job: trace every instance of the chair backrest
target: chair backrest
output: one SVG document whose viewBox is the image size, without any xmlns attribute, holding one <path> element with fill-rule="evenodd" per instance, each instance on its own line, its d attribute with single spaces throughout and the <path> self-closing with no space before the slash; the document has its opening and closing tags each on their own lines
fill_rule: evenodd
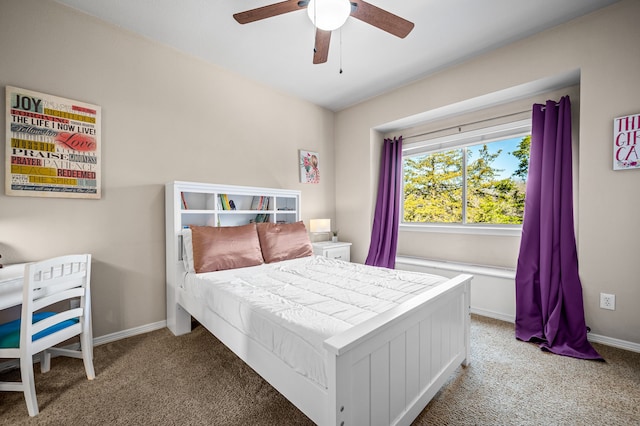
<svg viewBox="0 0 640 426">
<path fill-rule="evenodd" d="M 31 263 L 25 266 L 22 314 L 22 323 L 20 339 L 20 349 L 32 355 L 82 333 L 90 324 L 90 296 L 91 254 L 62 256 L 38 262 Z M 38 314 L 33 314 L 57 302 L 79 298 L 79 306 L 72 309 L 70 302 L 65 305 L 62 311 L 56 313 Z"/>
</svg>

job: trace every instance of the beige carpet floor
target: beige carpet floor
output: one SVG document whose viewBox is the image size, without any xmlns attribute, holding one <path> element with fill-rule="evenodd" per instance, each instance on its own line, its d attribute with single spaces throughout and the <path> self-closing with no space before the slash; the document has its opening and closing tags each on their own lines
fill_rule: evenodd
<svg viewBox="0 0 640 426">
<path fill-rule="evenodd" d="M 80 359 L 54 358 L 51 371 L 43 376 L 36 365 L 36 388 L 40 409 L 40 415 L 32 419 L 28 416 L 22 393 L 0 391 L 0 425 L 309 425 L 313 423 L 202 327 L 197 327 L 191 334 L 175 337 L 166 329 L 95 347 L 96 380 L 87 381 Z M 640 354 L 594 344 L 608 362 L 583 361 L 542 352 L 535 345 L 516 341 L 513 335 L 513 324 L 472 316 L 472 364 L 466 368 L 460 367 L 415 421 L 414 425 L 640 425 Z M 18 378 L 17 370 L 0 374 L 0 381 Z"/>
</svg>

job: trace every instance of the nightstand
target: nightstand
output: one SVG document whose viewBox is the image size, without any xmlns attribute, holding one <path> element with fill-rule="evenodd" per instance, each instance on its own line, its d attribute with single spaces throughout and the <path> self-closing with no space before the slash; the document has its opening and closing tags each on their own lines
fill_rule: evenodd
<svg viewBox="0 0 640 426">
<path fill-rule="evenodd" d="M 353 243 L 345 242 L 338 242 L 324 241 L 322 242 L 317 242 L 312 244 L 315 255 L 323 256 L 334 259 L 338 259 L 350 262 L 350 248 Z"/>
</svg>

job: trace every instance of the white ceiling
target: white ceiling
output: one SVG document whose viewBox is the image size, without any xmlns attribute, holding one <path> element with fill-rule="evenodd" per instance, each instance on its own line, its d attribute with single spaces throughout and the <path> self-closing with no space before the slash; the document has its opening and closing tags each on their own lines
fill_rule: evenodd
<svg viewBox="0 0 640 426">
<path fill-rule="evenodd" d="M 248 77 L 277 89 L 335 111 L 339 110 L 408 83 L 474 56 L 544 30 L 613 3 L 618 0 L 375 0 L 368 2 L 415 23 L 415 29 L 403 40 L 354 18 L 349 18 L 342 29 L 333 32 L 327 63 L 312 65 L 314 29 L 305 11 L 297 11 L 243 25 L 238 24 L 231 16 L 235 13 L 271 4 L 279 0 L 55 0 L 91 15 Z"/>
</svg>

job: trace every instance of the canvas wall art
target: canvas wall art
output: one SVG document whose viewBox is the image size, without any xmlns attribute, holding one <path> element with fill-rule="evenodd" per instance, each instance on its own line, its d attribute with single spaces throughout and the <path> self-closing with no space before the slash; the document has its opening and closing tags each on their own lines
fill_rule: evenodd
<svg viewBox="0 0 640 426">
<path fill-rule="evenodd" d="M 300 183 L 311 183 L 315 184 L 320 182 L 319 154 L 317 152 L 313 152 L 304 150 L 299 150 Z"/>
<path fill-rule="evenodd" d="M 640 168 L 640 114 L 635 114 L 627 116 L 614 118 L 613 148 L 614 152 L 613 161 L 613 170 L 623 170 Z"/>
<path fill-rule="evenodd" d="M 97 199 L 101 197 L 100 153 L 101 147 L 101 108 L 95 105 L 10 86 L 6 86 L 6 172 L 5 187 L 7 195 L 19 196 L 79 198 Z"/>
</svg>

